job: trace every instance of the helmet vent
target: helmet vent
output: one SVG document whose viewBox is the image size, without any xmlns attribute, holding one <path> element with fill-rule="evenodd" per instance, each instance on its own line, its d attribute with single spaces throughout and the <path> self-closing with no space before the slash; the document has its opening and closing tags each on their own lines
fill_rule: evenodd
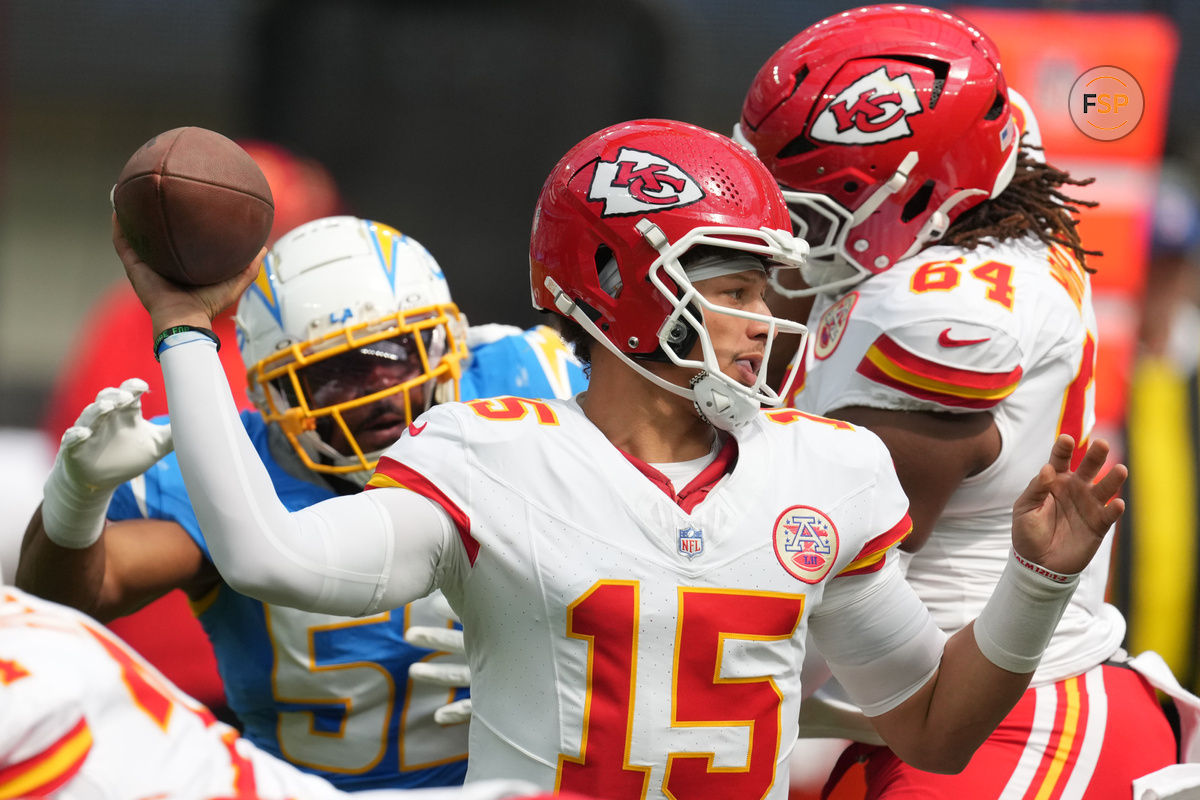
<svg viewBox="0 0 1200 800">
<path fill-rule="evenodd" d="M 817 145 L 809 140 L 802 134 L 789 142 L 789 143 L 779 150 L 776 157 L 780 159 L 790 158 L 808 153 L 817 149 Z"/>
<path fill-rule="evenodd" d="M 597 273 L 598 284 L 603 291 L 614 299 L 619 296 L 622 284 L 619 269 L 613 252 L 608 246 L 601 244 L 597 249 L 594 256 L 595 265 Z"/>
<path fill-rule="evenodd" d="M 794 74 L 794 81 L 791 94 L 795 93 L 809 74 L 809 69 L 805 63 L 799 67 Z"/>
<path fill-rule="evenodd" d="M 742 207 L 742 191 L 737 181 L 732 178 L 721 162 L 713 161 L 709 163 L 707 180 L 705 182 L 705 188 L 716 195 L 738 207 Z"/>
<path fill-rule="evenodd" d="M 949 72 L 949 65 L 946 61 L 921 57 L 892 55 L 887 57 L 897 61 L 905 62 L 927 69 L 933 73 L 934 78 L 929 103 L 929 109 L 932 110 L 936 107 L 944 88 Z"/>
<path fill-rule="evenodd" d="M 983 118 L 990 121 L 997 119 L 1003 111 L 1006 103 L 1004 95 L 998 91 L 991 106 Z"/>
<path fill-rule="evenodd" d="M 901 216 L 901 221 L 907 223 L 923 213 L 927 208 L 935 185 L 933 180 L 927 180 L 912 196 L 904 205 Z"/>
</svg>

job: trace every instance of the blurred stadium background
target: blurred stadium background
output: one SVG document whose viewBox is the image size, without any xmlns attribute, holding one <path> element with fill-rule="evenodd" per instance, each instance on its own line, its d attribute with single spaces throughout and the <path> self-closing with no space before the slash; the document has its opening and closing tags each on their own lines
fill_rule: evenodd
<svg viewBox="0 0 1200 800">
<path fill-rule="evenodd" d="M 426 245 L 444 267 L 456 300 L 472 321 L 533 324 L 526 274 L 529 222 L 540 184 L 558 157 L 582 137 L 615 121 L 647 116 L 683 119 L 726 133 L 737 119 L 744 93 L 760 64 L 795 33 L 827 15 L 864 4 L 850 0 L 227 0 L 0 0 L 0 562 L 10 577 L 23 524 L 36 503 L 55 445 L 35 430 L 42 423 L 56 374 L 89 333 L 84 321 L 94 302 L 124 277 L 110 244 L 108 192 L 127 157 L 154 133 L 184 125 L 208 126 L 233 138 L 272 141 L 326 165 L 340 188 L 346 211 L 394 224 Z M 1200 50 L 1186 45 L 1200 38 L 1200 3 L 1184 0 L 926 3 L 973 17 L 999 42 L 1008 78 L 1037 108 L 1051 162 L 1098 181 L 1090 196 L 1103 204 L 1083 230 L 1085 242 L 1106 251 L 1094 284 L 1101 323 L 1098 430 L 1123 445 L 1133 470 L 1130 510 L 1118 533 L 1112 596 L 1130 619 L 1129 649 L 1161 651 L 1186 685 L 1199 690 L 1200 445 L 1195 353 L 1181 375 L 1172 369 L 1134 381 L 1142 294 L 1148 284 L 1166 305 L 1179 282 L 1148 280 L 1153 206 L 1160 157 L 1169 157 L 1184 180 L 1200 177 Z M 1146 114 L 1135 133 L 1118 142 L 1094 143 L 1072 127 L 1066 97 L 1075 77 L 1102 63 L 1126 68 L 1144 83 Z M 1184 234 L 1193 286 L 1200 285 L 1195 249 L 1200 223 Z M 995 17 L 1032 11 L 1052 18 Z M 151 330 L 137 346 L 150 349 Z"/>
<path fill-rule="evenodd" d="M 350 211 L 392 223 L 426 244 L 444 266 L 459 304 L 474 321 L 533 322 L 523 275 L 530 213 L 542 180 L 559 155 L 585 134 L 619 119 L 658 115 L 688 120 L 725 132 L 736 119 L 744 90 L 759 65 L 775 48 L 812 21 L 860 3 L 811 0 L 608 0 L 592 3 L 551 0 L 408 2 L 401 0 L 103 0 L 3 0 L 0 11 L 0 426 L 35 426 L 61 358 L 71 349 L 87 308 L 122 272 L 109 244 L 107 192 L 126 157 L 153 133 L 181 125 L 203 125 L 233 137 L 272 139 L 328 165 L 342 189 Z M 1191 135 L 1200 112 L 1197 50 L 1183 47 L 1174 68 L 1166 149 L 1192 164 L 1200 163 L 1200 138 Z M 1174 23 L 1183 42 L 1200 32 L 1200 3 L 1163 2 L 980 3 L 976 5 L 1160 14 Z M 1129 42 L 1111 41 L 1114 64 Z"/>
</svg>

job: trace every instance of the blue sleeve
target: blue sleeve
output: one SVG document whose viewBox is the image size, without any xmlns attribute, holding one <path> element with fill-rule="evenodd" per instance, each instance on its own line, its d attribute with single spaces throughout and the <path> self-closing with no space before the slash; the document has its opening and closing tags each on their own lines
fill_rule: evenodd
<svg viewBox="0 0 1200 800">
<path fill-rule="evenodd" d="M 208 558 L 209 553 L 189 498 L 175 454 L 171 452 L 140 476 L 119 487 L 109 505 L 108 519 L 115 520 L 150 518 L 177 522 L 197 544 Z M 280 500 L 291 510 L 303 508 L 335 495 L 329 488 L 290 476 L 270 453 L 269 427 L 256 411 L 243 411 L 240 418 L 260 458 L 266 466 Z M 167 417 L 151 420 L 161 424 Z"/>
<path fill-rule="evenodd" d="M 157 519 L 177 522 L 197 544 L 208 558 L 208 552 L 183 481 L 176 455 L 172 452 L 156 463 L 144 474 L 118 487 L 108 509 L 107 518 L 116 521 L 130 519 Z M 164 416 L 151 421 L 160 425 L 167 420 Z"/>
<path fill-rule="evenodd" d="M 464 372 L 461 387 L 461 400 L 469 400 L 482 397 L 513 396 L 535 399 L 568 398 L 587 388 L 587 379 L 582 366 L 556 331 L 543 325 L 471 349 L 471 361 Z"/>
</svg>

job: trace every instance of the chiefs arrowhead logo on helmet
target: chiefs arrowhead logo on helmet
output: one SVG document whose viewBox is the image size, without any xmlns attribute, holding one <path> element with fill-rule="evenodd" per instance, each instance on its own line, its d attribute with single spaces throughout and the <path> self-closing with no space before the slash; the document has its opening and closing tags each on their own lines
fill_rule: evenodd
<svg viewBox="0 0 1200 800">
<path fill-rule="evenodd" d="M 825 142 L 854 145 L 879 143 L 913 135 L 906 118 L 923 111 L 911 76 L 905 72 L 894 78 L 888 75 L 885 67 L 881 67 L 855 81 L 838 95 L 819 115 L 812 128 L 812 138 Z"/>
<path fill-rule="evenodd" d="M 600 161 L 596 164 L 588 195 L 589 200 L 605 202 L 602 216 L 617 216 L 652 212 L 687 205 L 702 199 L 705 195 L 696 181 L 676 165 L 656 154 L 622 147 L 615 162 Z"/>
</svg>

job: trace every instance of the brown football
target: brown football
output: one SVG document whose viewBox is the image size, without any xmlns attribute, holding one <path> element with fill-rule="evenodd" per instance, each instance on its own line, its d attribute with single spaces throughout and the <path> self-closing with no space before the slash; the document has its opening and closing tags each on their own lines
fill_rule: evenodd
<svg viewBox="0 0 1200 800">
<path fill-rule="evenodd" d="M 255 257 L 269 236 L 275 210 L 269 184 L 255 161 L 234 141 L 216 132 L 200 127 L 179 127 L 157 135 L 140 147 L 127 161 L 112 190 L 111 201 L 123 234 L 144 262 L 166 278 L 185 285 L 205 285 L 219 282 L 238 273 Z"/>
</svg>

